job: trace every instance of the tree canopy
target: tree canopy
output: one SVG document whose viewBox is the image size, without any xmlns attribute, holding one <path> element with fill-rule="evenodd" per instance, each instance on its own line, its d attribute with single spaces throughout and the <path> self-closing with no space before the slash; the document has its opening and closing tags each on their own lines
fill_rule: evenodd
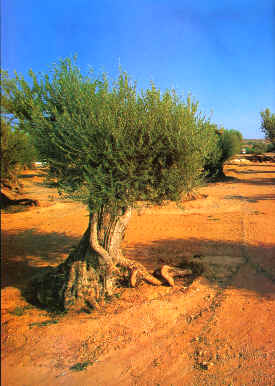
<svg viewBox="0 0 275 386">
<path fill-rule="evenodd" d="M 136 84 L 122 70 L 117 79 L 111 82 L 105 75 L 95 76 L 93 72 L 83 75 L 73 60 L 65 59 L 57 63 L 47 75 L 30 73 L 32 83 L 17 75 L 12 79 L 5 74 L 2 81 L 3 101 L 7 112 L 18 120 L 18 128 L 31 136 L 42 158 L 46 160 L 50 171 L 55 177 L 60 191 L 75 199 L 85 202 L 89 209 L 89 221 L 87 229 L 78 245 L 70 254 L 65 262 L 34 281 L 36 299 L 42 304 L 52 304 L 67 308 L 97 307 L 99 302 L 107 296 L 112 296 L 116 287 L 126 280 L 134 287 L 138 280 L 145 280 L 155 285 L 161 285 L 163 280 L 170 285 L 175 285 L 170 273 L 181 275 L 192 274 L 192 269 L 181 270 L 165 265 L 160 269 L 160 278 L 153 276 L 141 264 L 123 256 L 121 242 L 131 215 L 131 209 L 139 201 L 160 204 L 167 200 L 180 201 L 183 192 L 188 193 L 201 183 L 203 177 L 222 165 L 223 155 L 220 138 L 215 127 L 198 109 L 198 103 L 189 96 L 185 100 L 177 95 L 174 90 L 168 90 L 163 93 L 153 84 L 147 90 L 138 92 Z"/>
<path fill-rule="evenodd" d="M 205 163 L 214 153 L 217 143 L 217 136 L 212 124 L 198 111 L 198 104 L 189 97 L 184 102 L 173 90 L 162 93 L 153 84 L 144 92 L 138 93 L 136 84 L 131 81 L 126 73 L 121 72 L 116 81 L 110 82 L 104 74 L 97 77 L 91 72 L 87 76 L 83 76 L 73 60 L 65 59 L 56 64 L 48 74 L 35 74 L 31 71 L 32 86 L 23 78 L 17 75 L 14 79 L 4 77 L 3 82 L 4 98 L 6 109 L 19 120 L 19 127 L 32 136 L 42 158 L 47 160 L 51 171 L 57 176 L 59 189 L 74 198 L 86 202 L 92 212 L 97 212 L 103 206 L 115 211 L 134 205 L 136 201 L 143 200 L 158 203 L 168 200 L 179 200 L 182 192 L 192 190 L 200 181 Z"/>
<path fill-rule="evenodd" d="M 18 175 L 24 167 L 30 167 L 37 157 L 37 153 L 34 147 L 28 134 L 18 130 L 11 122 L 1 115 L 1 184 L 7 185 L 11 187 L 17 187 L 18 183 Z"/>
<path fill-rule="evenodd" d="M 270 112 L 271 111 L 267 108 L 262 112 L 260 113 L 262 122 L 261 123 L 261 129 L 265 135 L 266 139 L 270 140 L 273 143 L 275 143 L 275 114 Z"/>
<path fill-rule="evenodd" d="M 242 134 L 237 130 L 232 129 L 230 130 L 223 130 L 221 137 L 222 158 L 223 162 L 224 162 L 232 156 L 241 152 L 242 142 Z"/>
<path fill-rule="evenodd" d="M 224 163 L 234 155 L 240 153 L 242 144 L 242 134 L 237 130 L 232 129 L 228 130 L 222 127 L 219 130 L 216 124 L 211 124 L 215 131 L 216 137 L 211 137 L 211 147 L 212 151 L 208 155 L 205 166 L 206 176 L 211 180 L 216 179 L 220 177 L 224 177 L 223 169 Z"/>
</svg>

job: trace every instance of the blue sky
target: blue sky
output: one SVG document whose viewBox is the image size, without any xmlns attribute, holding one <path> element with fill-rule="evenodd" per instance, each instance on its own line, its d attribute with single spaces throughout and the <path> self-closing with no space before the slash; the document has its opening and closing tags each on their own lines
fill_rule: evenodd
<svg viewBox="0 0 275 386">
<path fill-rule="evenodd" d="M 149 87 L 151 79 L 162 90 L 173 87 L 180 94 L 186 95 L 190 93 L 199 101 L 201 111 L 212 117 L 212 121 L 227 128 L 240 130 L 245 138 L 262 138 L 259 112 L 268 107 L 275 112 L 275 5 L 273 0 L 209 0 L 110 0 L 2 0 L 1 67 L 12 74 L 14 70 L 26 76 L 29 67 L 36 72 L 47 72 L 51 64 L 57 60 L 78 53 L 78 65 L 85 71 L 90 65 L 97 71 L 107 72 L 112 78 L 117 75 L 119 63 L 138 84 L 139 89 Z"/>
</svg>

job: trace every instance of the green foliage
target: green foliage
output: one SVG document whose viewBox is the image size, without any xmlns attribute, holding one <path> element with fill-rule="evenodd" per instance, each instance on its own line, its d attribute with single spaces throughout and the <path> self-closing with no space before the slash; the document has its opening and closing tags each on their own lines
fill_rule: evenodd
<svg viewBox="0 0 275 386">
<path fill-rule="evenodd" d="M 224 130 L 221 136 L 220 136 L 222 152 L 222 162 L 224 162 L 232 157 L 233 155 L 238 154 L 241 152 L 242 144 L 242 136 L 240 132 L 236 130 Z"/>
<path fill-rule="evenodd" d="M 260 113 L 262 122 L 261 123 L 261 129 L 264 133 L 267 140 L 268 138 L 274 145 L 275 141 L 275 114 L 270 112 L 270 111 L 267 107 L 267 109 Z"/>
<path fill-rule="evenodd" d="M 42 327 L 47 326 L 52 324 L 56 324 L 60 321 L 56 319 L 48 319 L 50 320 L 46 320 L 41 322 L 34 322 L 30 324 L 29 323 L 29 327 L 30 329 L 34 327 Z"/>
<path fill-rule="evenodd" d="M 113 213 L 119 213 L 137 201 L 145 200 L 152 203 L 161 203 L 165 200 L 179 200 L 181 192 L 189 192 L 201 183 L 206 164 L 213 165 L 220 156 L 218 144 L 219 140 L 213 127 L 198 110 L 198 104 L 189 97 L 184 101 L 176 95 L 173 90 L 162 93 L 152 84 L 150 88 L 138 95 L 135 83 L 131 81 L 126 73 L 121 72 L 117 80 L 111 83 L 105 75 L 96 78 L 92 73 L 84 77 L 75 63 L 66 58 L 55 65 L 49 75 L 35 75 L 31 70 L 32 87 L 19 75 L 14 79 L 5 78 L 3 83 L 5 104 L 8 112 L 19 120 L 19 127 L 30 134 L 34 139 L 42 158 L 47 160 L 51 173 L 57 177 L 59 189 L 71 197 L 86 202 L 91 212 L 98 212 L 103 209 Z"/>
<path fill-rule="evenodd" d="M 207 146 L 208 150 L 208 154 L 206 158 L 205 166 L 204 167 L 205 173 L 208 179 L 215 179 L 221 175 L 222 173 L 223 162 L 222 161 L 222 150 L 220 136 L 221 135 L 217 129 L 217 125 L 208 123 L 208 142 Z"/>
<path fill-rule="evenodd" d="M 267 143 L 266 152 L 275 152 L 275 143 L 269 143 L 268 145 Z"/>
<path fill-rule="evenodd" d="M 206 172 L 209 179 L 214 179 L 223 176 L 223 166 L 226 161 L 235 154 L 241 153 L 242 141 L 242 135 L 239 131 L 235 130 L 227 130 L 222 127 L 219 131 L 216 125 L 210 125 L 212 129 L 212 136 L 209 145 L 209 152 L 207 160 L 205 167 Z"/>
<path fill-rule="evenodd" d="M 12 311 L 9 311 L 10 314 L 18 316 L 22 316 L 24 313 L 24 308 L 22 307 L 17 307 L 19 306 L 15 307 Z"/>
<path fill-rule="evenodd" d="M 77 363 L 69 368 L 71 369 L 69 370 L 76 371 L 81 371 L 86 370 L 88 366 L 94 364 L 90 361 L 84 361 L 86 362 L 81 362 Z"/>
<path fill-rule="evenodd" d="M 1 115 L 1 182 L 7 182 L 11 184 L 16 184 L 18 175 L 24 167 L 30 167 L 32 163 L 36 158 L 37 154 L 31 142 L 29 135 L 18 130 L 18 128 L 12 126 L 10 122 Z"/>
<path fill-rule="evenodd" d="M 21 316 L 26 312 L 24 311 L 29 310 L 35 308 L 31 305 L 27 305 L 23 307 L 17 306 L 12 310 L 8 312 L 11 314 L 17 316 Z"/>
<path fill-rule="evenodd" d="M 265 143 L 261 142 L 256 142 L 258 143 L 254 143 L 251 148 L 250 151 L 251 154 L 262 154 L 266 152 L 267 150 L 267 145 Z"/>
</svg>

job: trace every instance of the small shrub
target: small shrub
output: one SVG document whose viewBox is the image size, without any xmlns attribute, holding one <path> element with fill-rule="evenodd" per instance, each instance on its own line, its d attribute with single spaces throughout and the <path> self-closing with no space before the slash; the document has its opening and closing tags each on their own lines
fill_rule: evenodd
<svg viewBox="0 0 275 386">
<path fill-rule="evenodd" d="M 10 314 L 18 316 L 22 316 L 26 310 L 27 310 L 35 308 L 31 305 L 28 305 L 23 307 L 17 306 L 12 310 L 8 312 L 10 313 Z"/>
<path fill-rule="evenodd" d="M 76 371 L 81 371 L 86 370 L 88 366 L 92 364 L 92 362 L 88 361 L 84 362 L 81 362 L 77 363 L 69 368 L 71 369 L 69 370 Z"/>
<path fill-rule="evenodd" d="M 24 308 L 22 307 L 17 307 L 19 306 L 15 307 L 12 311 L 9 311 L 10 314 L 18 316 L 22 316 L 24 313 Z"/>
</svg>

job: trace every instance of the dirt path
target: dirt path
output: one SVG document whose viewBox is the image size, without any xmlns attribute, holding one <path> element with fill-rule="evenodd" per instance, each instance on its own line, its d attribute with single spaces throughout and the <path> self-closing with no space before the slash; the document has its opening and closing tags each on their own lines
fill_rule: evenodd
<svg viewBox="0 0 275 386">
<path fill-rule="evenodd" d="M 152 270 L 165 263 L 172 264 L 198 256 L 198 260 L 208 262 L 208 271 L 188 288 L 153 287 L 145 284 L 138 288 L 122 290 L 120 297 L 104 307 L 100 312 L 60 316 L 49 314 L 28 304 L 22 294 L 29 278 L 49 264 L 55 265 L 64 259 L 72 246 L 76 244 L 87 224 L 86 210 L 81 204 L 59 201 L 55 204 L 56 191 L 44 186 L 39 175 L 24 178 L 26 195 L 30 198 L 40 198 L 42 205 L 27 212 L 3 215 L 2 316 L 3 336 L 2 385 L 143 385 L 275 385 L 275 240 L 274 231 L 275 209 L 275 164 L 257 164 L 246 166 L 227 165 L 227 175 L 235 177 L 233 180 L 204 187 L 200 191 L 206 198 L 186 203 L 184 212 L 171 203 L 162 208 L 142 209 L 134 214 L 124 241 L 124 254 L 140 261 Z"/>
</svg>

